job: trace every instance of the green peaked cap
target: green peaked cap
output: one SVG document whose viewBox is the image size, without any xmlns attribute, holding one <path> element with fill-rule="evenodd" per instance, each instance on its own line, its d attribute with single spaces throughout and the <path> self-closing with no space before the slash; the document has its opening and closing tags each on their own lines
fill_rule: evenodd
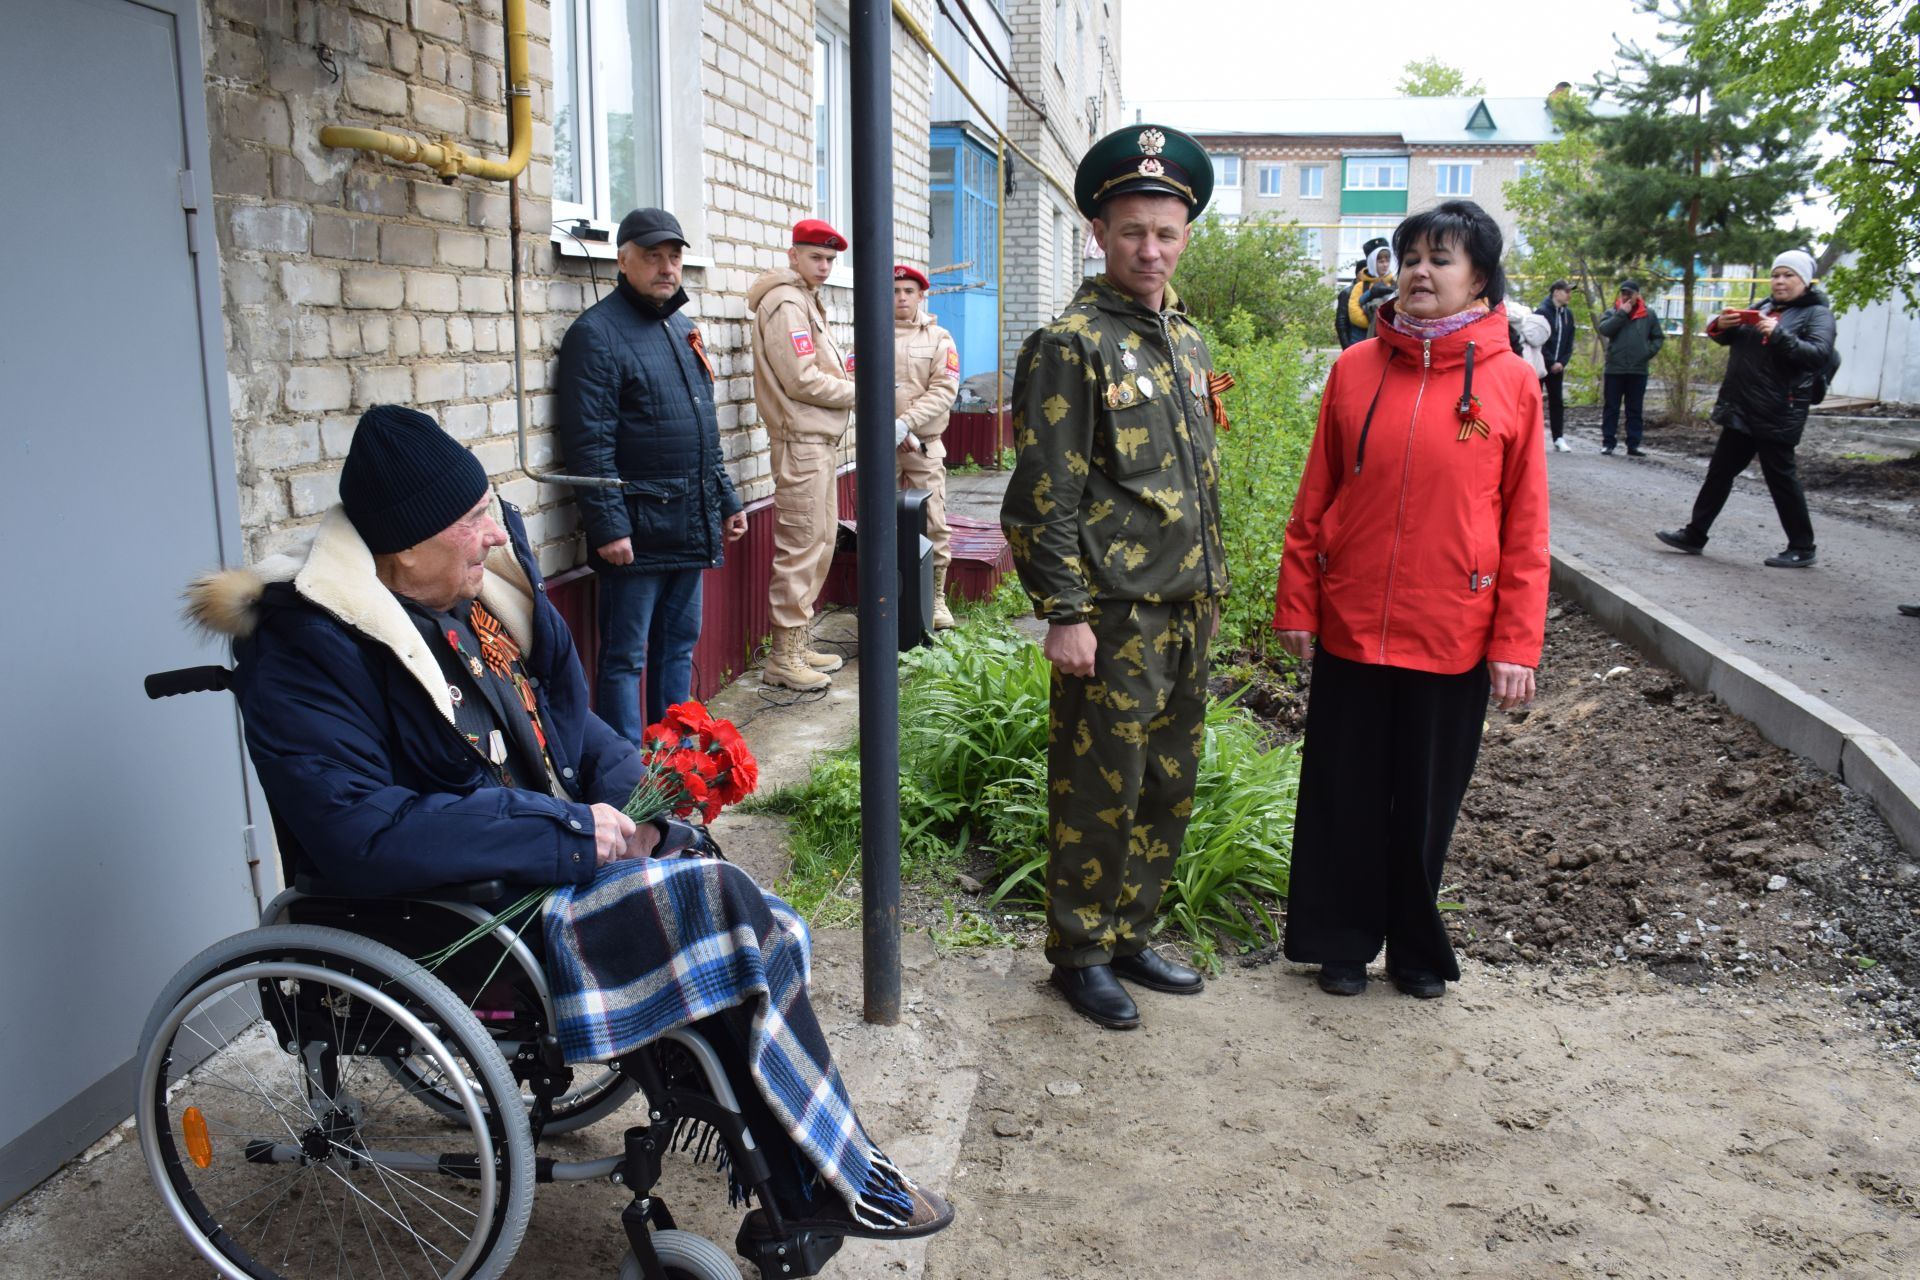
<svg viewBox="0 0 1920 1280">
<path fill-rule="evenodd" d="M 1089 220 L 1097 217 L 1101 203 L 1118 195 L 1146 193 L 1167 194 L 1187 202 L 1189 223 L 1199 216 L 1211 198 L 1214 171 L 1207 153 L 1190 135 L 1167 126 L 1140 123 L 1114 131 L 1094 144 L 1080 162 L 1075 175 L 1075 197 L 1078 208 Z"/>
</svg>

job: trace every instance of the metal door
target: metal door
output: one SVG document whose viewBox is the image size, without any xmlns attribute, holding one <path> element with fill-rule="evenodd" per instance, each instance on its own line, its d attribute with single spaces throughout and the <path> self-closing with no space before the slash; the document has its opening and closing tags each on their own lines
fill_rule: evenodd
<svg viewBox="0 0 1920 1280">
<path fill-rule="evenodd" d="M 0 1204 L 19 1194 L 133 1111 L 130 1063 L 149 1004 L 172 971 L 208 942 L 254 923 L 256 896 L 247 859 L 248 786 L 235 712 L 225 694 L 149 704 L 140 685 L 145 672 L 222 658 L 180 624 L 179 593 L 191 575 L 235 556 L 235 485 L 218 328 L 218 279 L 207 204 L 204 92 L 194 0 L 66 0 L 59 4 L 0 0 L 0 74 L 12 123 L 0 136 L 0 446 L 0 532 L 4 532 L 0 761 L 0 973 L 7 975 L 0 1003 Z"/>
</svg>

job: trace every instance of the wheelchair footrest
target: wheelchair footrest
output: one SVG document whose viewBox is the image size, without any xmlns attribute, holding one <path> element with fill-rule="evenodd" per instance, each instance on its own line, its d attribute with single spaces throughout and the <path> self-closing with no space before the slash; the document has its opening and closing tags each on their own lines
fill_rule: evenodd
<svg viewBox="0 0 1920 1280">
<path fill-rule="evenodd" d="M 775 1236 L 764 1210 L 756 1208 L 744 1216 L 735 1241 L 736 1252 L 756 1266 L 762 1276 L 781 1280 L 815 1276 L 839 1250 L 845 1237 L 806 1231 L 789 1232 L 786 1236 Z"/>
</svg>

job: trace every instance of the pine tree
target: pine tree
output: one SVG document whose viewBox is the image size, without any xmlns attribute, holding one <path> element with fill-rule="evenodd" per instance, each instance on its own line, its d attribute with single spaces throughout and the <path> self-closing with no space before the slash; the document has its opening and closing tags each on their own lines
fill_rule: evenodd
<svg viewBox="0 0 1920 1280">
<path fill-rule="evenodd" d="M 1912 0 L 1724 0 L 1718 23 L 1704 33 L 1703 47 L 1723 52 L 1754 92 L 1823 118 L 1840 146 L 1822 162 L 1818 175 L 1839 216 L 1837 240 L 1860 253 L 1858 262 L 1837 268 L 1822 282 L 1840 309 L 1873 301 L 1899 290 L 1908 309 L 1920 309 L 1920 176 L 1920 4 Z"/>
<path fill-rule="evenodd" d="M 1593 248 L 1623 270 L 1639 268 L 1683 281 L 1684 316 L 1678 342 L 1680 368 L 1668 388 L 1669 415 L 1684 420 L 1693 418 L 1695 295 L 1702 264 L 1763 264 L 1798 240 L 1781 225 L 1791 206 L 1809 190 L 1814 162 L 1808 144 L 1818 120 L 1779 101 L 1758 99 L 1740 84 L 1735 69 L 1696 37 L 1719 18 L 1723 0 L 1643 0 L 1642 10 L 1662 19 L 1658 52 L 1622 43 L 1613 72 L 1600 75 L 1595 90 L 1602 104 L 1578 124 L 1598 146 L 1589 188 L 1573 194 L 1566 212 L 1589 231 Z"/>
</svg>

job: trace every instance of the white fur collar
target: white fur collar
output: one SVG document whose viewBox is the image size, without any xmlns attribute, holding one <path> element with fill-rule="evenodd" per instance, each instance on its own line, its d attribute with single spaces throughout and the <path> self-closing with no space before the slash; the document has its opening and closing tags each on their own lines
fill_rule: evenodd
<svg viewBox="0 0 1920 1280">
<path fill-rule="evenodd" d="M 338 505 L 327 513 L 317 530 L 304 564 L 291 576 L 283 572 L 292 565 L 285 557 L 264 563 L 255 570 L 266 581 L 291 579 L 297 592 L 350 627 L 388 647 L 423 688 L 447 721 L 453 724 L 454 716 L 448 685 L 438 663 L 405 607 L 376 576 L 373 555 Z M 528 656 L 532 653 L 534 605 L 532 587 L 509 542 L 488 555 L 480 599 Z M 491 512 L 498 521 L 503 514 L 497 495 L 492 500 Z"/>
</svg>

